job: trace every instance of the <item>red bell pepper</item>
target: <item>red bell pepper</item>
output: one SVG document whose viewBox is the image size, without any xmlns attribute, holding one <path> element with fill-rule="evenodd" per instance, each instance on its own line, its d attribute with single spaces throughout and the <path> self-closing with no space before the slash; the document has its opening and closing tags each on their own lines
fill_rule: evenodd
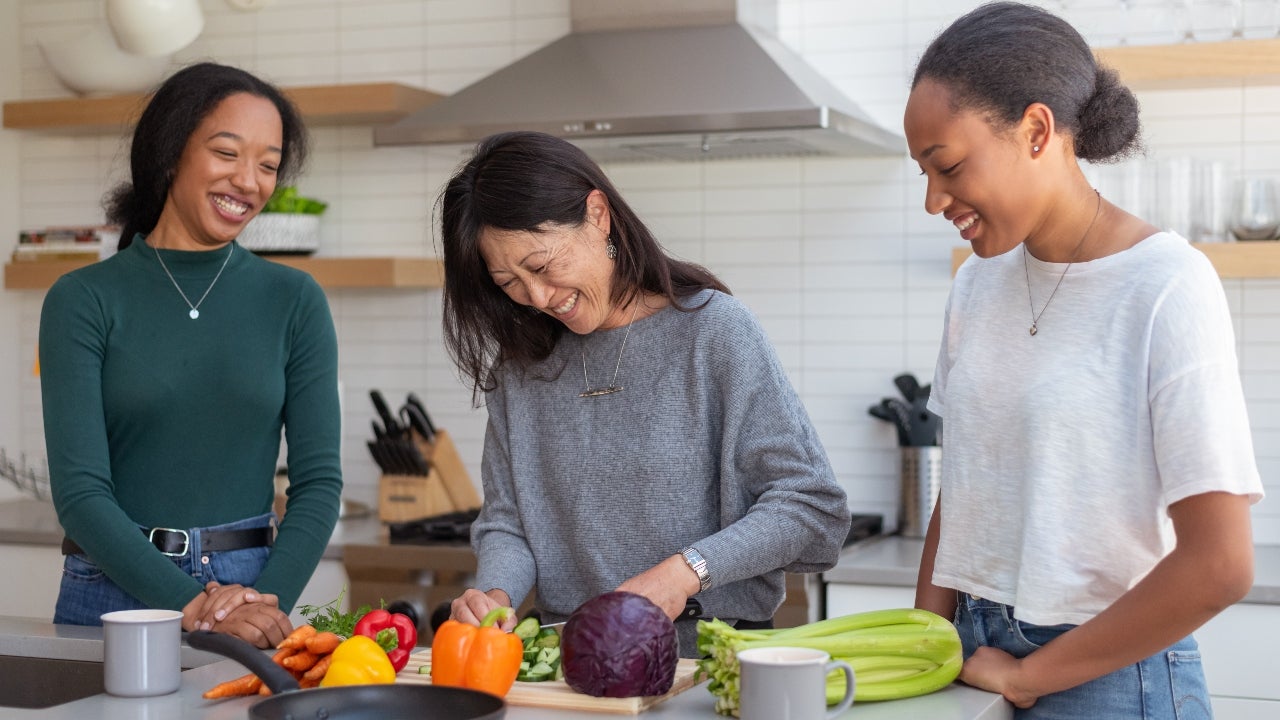
<svg viewBox="0 0 1280 720">
<path fill-rule="evenodd" d="M 407 665 L 409 657 L 417 642 L 417 628 L 408 616 L 398 613 L 391 613 L 384 609 L 377 609 L 369 612 L 356 623 L 353 633 L 371 638 L 385 651 L 394 669 L 397 673 Z"/>
</svg>

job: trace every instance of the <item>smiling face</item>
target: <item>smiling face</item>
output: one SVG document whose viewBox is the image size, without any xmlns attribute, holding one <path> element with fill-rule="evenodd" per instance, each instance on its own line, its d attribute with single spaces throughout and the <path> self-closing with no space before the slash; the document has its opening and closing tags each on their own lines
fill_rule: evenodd
<svg viewBox="0 0 1280 720">
<path fill-rule="evenodd" d="M 982 112 L 954 108 L 948 87 L 925 78 L 911 92 L 905 112 L 904 125 L 911 157 L 916 160 L 927 179 L 925 210 L 931 214 L 941 214 L 960 231 L 961 238 L 970 243 L 979 257 L 991 257 L 1011 250 L 1032 234 L 1039 223 L 1039 179 L 1031 170 L 1032 163 L 1022 140 L 1033 128 L 1016 127 L 1002 132 Z"/>
<path fill-rule="evenodd" d="M 214 249 L 234 240 L 250 220 L 258 214 L 275 189 L 278 169 L 282 160 L 283 130 L 279 112 L 271 101 L 251 94 L 237 93 L 224 98 L 203 119 L 188 139 L 178 164 L 161 217 L 148 239 L 150 245 L 170 249 Z"/>
<path fill-rule="evenodd" d="M 611 301 L 613 263 L 605 252 L 609 229 L 609 215 L 603 194 L 596 190 L 587 197 L 587 220 L 578 226 L 569 226 L 545 224 L 536 231 L 508 230 L 486 227 L 479 234 L 479 249 L 492 279 L 514 302 L 534 308 L 557 319 L 573 332 L 582 335 L 623 325 L 629 320 Z"/>
</svg>

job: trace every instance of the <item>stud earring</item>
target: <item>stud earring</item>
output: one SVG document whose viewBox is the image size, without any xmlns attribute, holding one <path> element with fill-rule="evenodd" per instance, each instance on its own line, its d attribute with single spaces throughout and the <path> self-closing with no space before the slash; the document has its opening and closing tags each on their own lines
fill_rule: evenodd
<svg viewBox="0 0 1280 720">
<path fill-rule="evenodd" d="M 607 240 L 606 251 L 607 257 L 611 260 L 615 260 L 618 254 L 617 247 L 610 235 Z"/>
<path fill-rule="evenodd" d="M 1033 153 L 1037 153 L 1041 150 L 1039 145 L 1035 145 L 1034 147 L 1033 145 Z"/>
</svg>

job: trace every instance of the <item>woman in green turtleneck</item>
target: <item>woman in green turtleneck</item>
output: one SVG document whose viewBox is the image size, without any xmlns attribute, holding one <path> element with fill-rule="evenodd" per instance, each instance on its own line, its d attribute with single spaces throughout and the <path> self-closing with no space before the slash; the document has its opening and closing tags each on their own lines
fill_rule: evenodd
<svg viewBox="0 0 1280 720">
<path fill-rule="evenodd" d="M 137 123 L 131 151 L 131 180 L 108 196 L 108 217 L 123 226 L 119 253 L 107 260 L 63 276 L 50 290 L 43 306 L 39 339 L 45 431 L 54 500 L 64 532 L 64 574 L 54 622 L 92 625 L 107 611 L 148 607 L 182 610 L 184 629 L 211 628 L 271 647 L 292 629 L 287 615 L 318 562 L 337 519 L 341 486 L 335 333 L 324 294 L 309 275 L 256 257 L 234 240 L 270 197 L 278 181 L 296 174 L 306 153 L 306 133 L 296 109 L 272 86 L 236 68 L 202 62 L 177 72 L 160 87 Z M 286 517 L 277 527 L 271 510 L 282 426 L 287 440 L 290 485 Z"/>
</svg>

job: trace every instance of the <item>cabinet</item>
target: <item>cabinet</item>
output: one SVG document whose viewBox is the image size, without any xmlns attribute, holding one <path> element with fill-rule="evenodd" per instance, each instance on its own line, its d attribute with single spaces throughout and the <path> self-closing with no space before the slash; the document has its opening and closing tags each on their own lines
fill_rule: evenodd
<svg viewBox="0 0 1280 720">
<path fill-rule="evenodd" d="M 1195 633 L 1203 655 L 1206 677 L 1213 700 L 1215 715 L 1220 720 L 1248 720 L 1280 717 L 1280 686 L 1274 681 L 1274 648 L 1275 628 L 1280 625 L 1280 605 L 1237 603 L 1216 616 Z"/>
</svg>

